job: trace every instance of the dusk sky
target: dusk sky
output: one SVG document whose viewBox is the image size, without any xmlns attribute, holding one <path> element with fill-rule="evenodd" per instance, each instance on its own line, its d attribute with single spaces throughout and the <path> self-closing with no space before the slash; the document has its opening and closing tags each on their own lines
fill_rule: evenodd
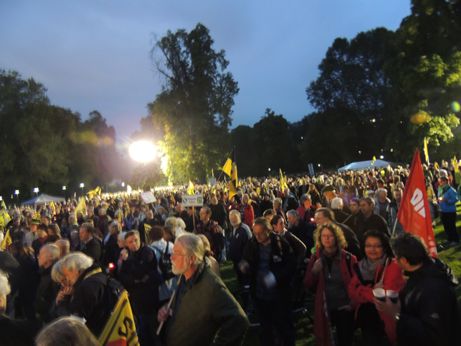
<svg viewBox="0 0 461 346">
<path fill-rule="evenodd" d="M 410 0 L 287 0 L 283 1 L 257 0 L 73 0 L 0 0 L 0 69 L 16 70 L 25 78 L 32 77 L 44 85 L 53 104 L 79 112 L 84 120 L 92 110 L 98 110 L 116 130 L 118 141 L 125 141 L 139 126 L 139 119 L 147 115 L 146 105 L 160 92 L 163 81 L 154 68 L 149 54 L 156 37 L 160 38 L 169 30 L 185 29 L 189 31 L 199 22 L 208 27 L 215 42 L 215 50 L 224 49 L 230 64 L 228 68 L 239 85 L 240 91 L 235 99 L 233 128 L 241 123 L 251 125 L 260 119 L 268 106 L 291 121 L 297 121 L 314 110 L 306 98 L 305 88 L 318 76 L 318 66 L 335 37 L 353 38 L 357 33 L 382 26 L 395 31 L 405 16 L 410 14 Z"/>
</svg>

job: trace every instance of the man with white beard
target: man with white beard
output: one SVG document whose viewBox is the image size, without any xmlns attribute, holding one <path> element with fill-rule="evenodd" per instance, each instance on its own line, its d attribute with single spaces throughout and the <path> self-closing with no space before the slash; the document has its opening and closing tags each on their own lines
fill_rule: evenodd
<svg viewBox="0 0 461 346">
<path fill-rule="evenodd" d="M 171 257 L 173 274 L 180 275 L 179 284 L 170 309 L 166 305 L 159 310 L 158 317 L 159 322 L 166 322 L 165 342 L 170 346 L 205 345 L 238 345 L 242 343 L 249 324 L 248 320 L 243 310 L 222 281 L 205 264 L 204 260 L 205 250 L 202 240 L 196 235 L 187 233 L 182 235 L 176 239 Z"/>
</svg>

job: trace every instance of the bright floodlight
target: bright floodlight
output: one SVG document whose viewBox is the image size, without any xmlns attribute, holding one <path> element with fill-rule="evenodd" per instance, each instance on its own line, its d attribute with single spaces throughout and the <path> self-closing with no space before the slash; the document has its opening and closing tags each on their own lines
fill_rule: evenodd
<svg viewBox="0 0 461 346">
<path fill-rule="evenodd" d="M 154 160 L 156 155 L 156 149 L 153 143 L 147 140 L 140 140 L 132 143 L 129 147 L 129 154 L 131 158 L 135 161 L 142 163 L 146 163 L 150 162 Z"/>
<path fill-rule="evenodd" d="M 34 193 L 38 193 L 39 192 L 39 188 L 37 187 L 36 186 L 33 190 Z"/>
</svg>

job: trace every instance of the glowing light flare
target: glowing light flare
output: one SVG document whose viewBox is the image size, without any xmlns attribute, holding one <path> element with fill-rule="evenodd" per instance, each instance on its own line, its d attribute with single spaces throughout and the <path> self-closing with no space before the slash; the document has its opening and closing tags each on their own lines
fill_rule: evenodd
<svg viewBox="0 0 461 346">
<path fill-rule="evenodd" d="M 144 163 L 148 163 L 154 160 L 157 156 L 157 149 L 155 145 L 151 142 L 147 140 L 140 140 L 130 144 L 129 149 L 129 154 L 132 159 L 137 162 Z"/>
<path fill-rule="evenodd" d="M 456 113 L 461 111 L 461 106 L 459 102 L 455 101 L 451 103 L 451 107 L 452 111 Z"/>
</svg>

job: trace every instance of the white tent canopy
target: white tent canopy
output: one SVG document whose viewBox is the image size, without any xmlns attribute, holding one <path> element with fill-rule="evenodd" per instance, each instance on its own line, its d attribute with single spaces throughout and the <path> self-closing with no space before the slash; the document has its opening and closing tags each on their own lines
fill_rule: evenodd
<svg viewBox="0 0 461 346">
<path fill-rule="evenodd" d="M 41 194 L 33 198 L 22 203 L 22 205 L 35 205 L 44 204 L 52 202 L 64 202 L 65 200 L 64 198 L 60 197 L 52 196 L 45 194 Z"/>
<path fill-rule="evenodd" d="M 338 169 L 338 171 L 357 170 L 363 170 L 377 168 L 384 168 L 390 165 L 395 165 L 392 163 L 387 161 L 376 159 L 378 160 L 372 161 L 373 160 L 363 161 L 353 162 Z"/>
</svg>

